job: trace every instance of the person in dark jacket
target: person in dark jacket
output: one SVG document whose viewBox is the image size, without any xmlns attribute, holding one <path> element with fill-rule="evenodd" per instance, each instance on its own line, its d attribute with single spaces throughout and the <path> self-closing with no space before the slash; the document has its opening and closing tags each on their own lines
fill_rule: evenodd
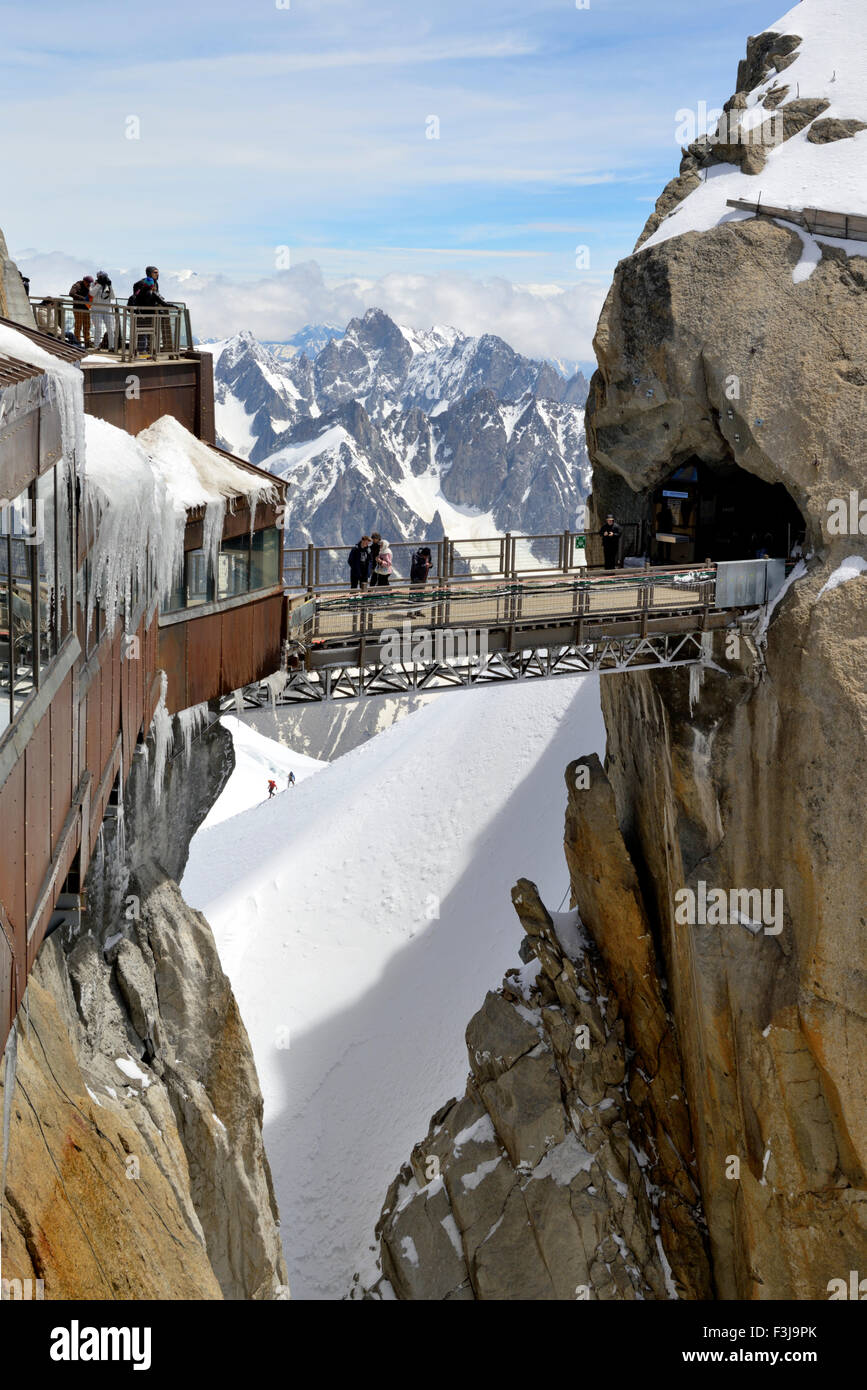
<svg viewBox="0 0 867 1390">
<path fill-rule="evenodd" d="M 374 577 L 376 561 L 382 544 L 381 534 L 374 531 L 371 535 L 369 550 L 370 562 L 369 572 L 373 586 L 376 582 Z"/>
<path fill-rule="evenodd" d="M 432 565 L 431 551 L 429 547 L 422 547 L 412 554 L 410 569 L 410 580 L 413 585 L 426 583 L 427 578 Z"/>
<path fill-rule="evenodd" d="M 135 294 L 144 287 L 147 281 L 152 281 L 158 292 L 159 289 L 159 269 L 154 266 L 147 266 L 145 272 L 145 276 L 136 282 L 133 287 L 133 294 Z"/>
<path fill-rule="evenodd" d="M 92 299 L 92 287 L 94 283 L 94 276 L 86 275 L 71 286 L 69 294 L 73 301 L 74 323 L 74 334 L 79 343 L 85 347 L 89 347 L 90 331 L 90 306 Z"/>
<path fill-rule="evenodd" d="M 164 306 L 166 302 L 159 293 L 154 280 L 150 277 L 146 277 L 143 281 L 138 282 L 128 302 L 132 307 L 143 307 Z"/>
<path fill-rule="evenodd" d="M 604 569 L 609 570 L 617 568 L 620 545 L 621 529 L 616 523 L 613 514 L 609 514 L 599 533 L 602 541 L 604 557 Z"/>
<path fill-rule="evenodd" d="M 137 315 L 135 321 L 136 353 L 145 353 L 148 349 L 148 340 L 151 339 L 151 352 L 156 357 L 158 345 L 157 327 L 155 321 L 156 316 L 147 316 Z M 164 306 L 165 302 L 158 292 L 155 283 L 151 277 L 146 277 L 133 292 L 129 299 L 128 304 L 135 309 L 140 309 Z"/>
<path fill-rule="evenodd" d="M 350 572 L 351 590 L 359 589 L 363 591 L 367 589 L 370 575 L 370 537 L 362 536 L 358 543 L 350 550 L 347 562 Z"/>
</svg>

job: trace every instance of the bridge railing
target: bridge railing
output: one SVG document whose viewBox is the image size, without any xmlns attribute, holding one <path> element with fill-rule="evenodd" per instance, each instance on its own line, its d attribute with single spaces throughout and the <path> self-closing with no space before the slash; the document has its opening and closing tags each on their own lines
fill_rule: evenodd
<svg viewBox="0 0 867 1390">
<path fill-rule="evenodd" d="M 609 572 L 585 578 L 564 574 L 559 581 L 536 576 L 480 581 L 472 585 L 445 581 L 412 586 L 396 585 L 363 592 L 319 593 L 295 603 L 289 614 L 289 636 L 303 643 L 379 636 L 385 630 L 432 628 L 475 630 L 524 627 L 631 619 L 644 631 L 651 616 L 690 614 L 698 621 L 715 606 L 716 573 L 714 567 L 667 567 L 653 572 L 637 570 Z"/>
<path fill-rule="evenodd" d="M 410 542 L 391 542 L 395 575 L 394 582 L 408 581 L 412 553 L 423 545 L 431 549 L 432 564 L 429 579 L 433 581 L 465 582 L 513 578 L 532 575 L 575 574 L 587 568 L 601 567 L 605 561 L 598 533 L 565 531 L 534 535 L 508 533 L 504 535 L 427 540 L 422 537 Z M 318 592 L 349 587 L 348 557 L 351 546 L 322 547 L 310 544 L 305 547 L 284 546 L 284 582 L 287 588 Z M 630 555 L 637 544 L 639 532 L 638 523 L 627 523 L 622 527 L 621 555 Z"/>
<path fill-rule="evenodd" d="M 30 298 L 37 326 L 42 332 L 125 362 L 144 357 L 149 359 L 176 358 L 193 348 L 189 312 L 186 305 L 180 302 L 150 307 L 137 307 L 116 303 L 82 306 L 68 296 Z"/>
</svg>

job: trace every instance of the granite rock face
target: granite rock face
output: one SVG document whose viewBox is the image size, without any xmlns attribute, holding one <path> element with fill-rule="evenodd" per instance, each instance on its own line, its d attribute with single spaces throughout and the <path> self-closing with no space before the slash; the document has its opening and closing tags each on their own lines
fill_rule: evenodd
<svg viewBox="0 0 867 1390">
<path fill-rule="evenodd" d="M 405 1299 L 558 1300 L 656 1299 L 709 1296 L 709 1270 L 694 1189 L 685 1183 L 690 1214 L 683 1220 L 676 1192 L 660 1194 L 656 1134 L 647 1126 L 641 1065 L 627 1046 L 628 1027 L 602 957 L 574 913 L 549 915 L 532 884 L 522 879 L 512 893 L 525 936 L 521 953 L 527 964 L 508 973 L 499 992 L 490 993 L 466 1030 L 470 1072 L 465 1096 L 447 1103 L 432 1119 L 430 1131 L 389 1189 L 378 1228 L 383 1278 L 363 1296 Z"/>
<path fill-rule="evenodd" d="M 128 821 L 107 822 L 86 883 L 87 909 L 77 930 L 62 927 L 45 940 L 31 976 L 2 1076 L 9 1119 L 3 1222 L 3 1276 L 8 1279 L 43 1279 L 45 1298 L 274 1299 L 288 1296 L 274 1196 L 262 1138 L 262 1102 L 250 1045 L 206 919 L 185 904 L 175 879 L 181 875 L 190 839 L 234 767 L 230 736 L 216 724 L 194 741 L 187 759 L 183 738 L 168 765 L 158 807 L 146 755 L 140 751 L 127 788 Z"/>
<path fill-rule="evenodd" d="M 805 252 L 800 235 L 783 225 L 755 220 L 729 222 L 644 247 L 619 264 L 597 331 L 598 370 L 591 385 L 587 427 L 596 508 L 645 517 L 650 491 L 686 460 L 740 470 L 785 489 L 803 517 L 808 558 L 771 614 L 756 627 L 716 635 L 699 682 L 675 671 L 605 677 L 601 693 L 608 738 L 605 773 L 647 918 L 629 920 L 592 885 L 611 861 L 608 831 L 577 793 L 570 800 L 573 890 L 604 956 L 610 940 L 620 960 L 636 953 L 647 929 L 665 981 L 685 1087 L 717 1298 L 826 1299 L 829 1282 L 862 1265 L 867 1239 L 867 1131 L 863 1101 L 867 1063 L 867 964 L 864 947 L 867 825 L 862 784 L 867 742 L 867 526 L 859 512 L 867 470 L 867 258 L 820 242 L 812 272 L 795 274 Z M 768 893 L 780 916 L 737 910 L 691 923 L 678 917 L 683 895 L 713 890 Z M 785 119 L 819 145 L 851 133 L 821 118 L 820 105 L 779 98 Z M 765 36 L 753 41 L 738 83 L 744 91 L 792 57 Z M 614 981 L 626 1010 L 629 982 Z"/>
</svg>

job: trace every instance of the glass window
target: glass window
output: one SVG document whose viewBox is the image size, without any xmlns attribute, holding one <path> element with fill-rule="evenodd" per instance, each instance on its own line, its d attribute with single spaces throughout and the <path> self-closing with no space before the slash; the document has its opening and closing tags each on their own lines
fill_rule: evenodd
<svg viewBox="0 0 867 1390">
<path fill-rule="evenodd" d="M 56 473 L 52 470 L 37 479 L 35 507 L 31 520 L 31 545 L 35 545 L 37 561 L 38 639 L 36 646 L 40 672 L 44 671 L 57 652 L 57 638 L 59 627 L 56 532 L 57 520 L 55 500 Z"/>
<path fill-rule="evenodd" d="M 72 503 L 71 472 L 64 458 L 55 467 L 57 520 L 56 534 L 57 556 L 58 609 L 59 621 L 58 640 L 62 643 L 72 630 L 72 623 L 74 584 L 73 510 Z"/>
<path fill-rule="evenodd" d="M 279 583 L 279 534 L 277 528 L 268 528 L 254 533 L 252 538 L 251 559 L 250 589 L 258 589 L 272 587 Z"/>
<path fill-rule="evenodd" d="M 247 592 L 249 585 L 250 537 L 246 532 L 244 535 L 223 540 L 218 558 L 218 598 L 222 599 L 232 597 Z"/>
<path fill-rule="evenodd" d="M 7 509 L 7 530 L 10 632 L 11 636 L 9 676 L 11 691 L 11 718 L 15 716 L 35 688 L 34 667 L 34 576 L 37 569 L 35 486 L 24 490 Z"/>
<path fill-rule="evenodd" d="M 162 603 L 162 612 L 178 611 L 186 606 L 186 577 L 184 568 L 181 572 L 180 577 L 175 580 L 171 591 Z"/>
<path fill-rule="evenodd" d="M 200 606 L 213 600 L 213 586 L 210 581 L 208 559 L 204 551 L 200 549 L 187 552 L 185 559 L 186 571 L 186 607 Z"/>
<path fill-rule="evenodd" d="M 4 507 L 0 516 L 0 736 L 11 722 L 12 712 L 11 696 L 12 688 L 12 620 L 10 605 L 10 594 L 11 550 L 8 517 L 9 507 Z"/>
</svg>

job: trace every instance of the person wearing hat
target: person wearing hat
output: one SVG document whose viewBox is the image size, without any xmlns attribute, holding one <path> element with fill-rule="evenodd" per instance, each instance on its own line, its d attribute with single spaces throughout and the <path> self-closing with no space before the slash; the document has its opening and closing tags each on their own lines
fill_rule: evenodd
<svg viewBox="0 0 867 1390">
<path fill-rule="evenodd" d="M 92 288 L 92 303 L 90 316 L 94 348 L 113 352 L 115 347 L 116 333 L 115 296 L 111 280 L 105 270 L 99 270 Z"/>
<path fill-rule="evenodd" d="M 73 302 L 74 324 L 74 336 L 83 347 L 88 347 L 90 338 L 89 327 L 90 307 L 92 300 L 92 287 L 94 283 L 94 276 L 86 275 L 71 286 L 69 294 Z"/>
</svg>

